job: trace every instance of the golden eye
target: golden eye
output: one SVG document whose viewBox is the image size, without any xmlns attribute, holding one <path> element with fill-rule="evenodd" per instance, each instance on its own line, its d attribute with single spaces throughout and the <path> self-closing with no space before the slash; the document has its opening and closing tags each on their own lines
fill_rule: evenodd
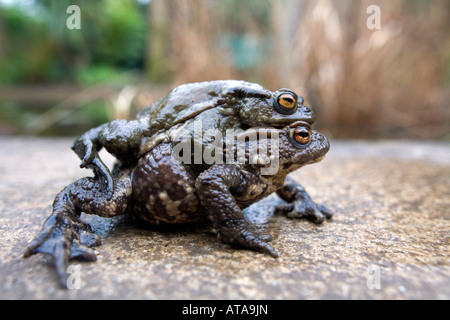
<svg viewBox="0 0 450 320">
<path fill-rule="evenodd" d="M 296 142 L 302 145 L 303 145 L 307 144 L 310 140 L 311 134 L 310 130 L 305 127 L 302 127 L 295 129 L 293 133 L 293 137 Z"/>
<path fill-rule="evenodd" d="M 283 94 L 279 97 L 278 102 L 279 106 L 286 110 L 292 110 L 296 105 L 296 100 L 294 96 L 290 94 L 286 93 L 287 94 Z"/>
</svg>

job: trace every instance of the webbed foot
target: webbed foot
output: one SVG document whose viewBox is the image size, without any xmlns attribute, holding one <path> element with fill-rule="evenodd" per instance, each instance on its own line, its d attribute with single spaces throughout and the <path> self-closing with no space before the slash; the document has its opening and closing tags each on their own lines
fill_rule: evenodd
<svg viewBox="0 0 450 320">
<path fill-rule="evenodd" d="M 63 288 L 67 288 L 67 268 L 70 259 L 78 259 L 88 261 L 96 261 L 96 255 L 92 247 L 97 246 L 101 244 L 100 238 L 92 232 L 91 227 L 87 224 L 81 221 L 78 217 L 70 216 L 66 214 L 52 214 L 46 221 L 42 229 L 39 233 L 28 245 L 24 253 L 25 258 L 37 253 L 47 254 L 53 257 L 53 261 L 59 278 L 59 283 Z"/>
<path fill-rule="evenodd" d="M 289 218 L 304 218 L 309 220 L 316 224 L 320 224 L 326 220 L 332 218 L 333 212 L 323 205 L 314 203 L 315 202 L 308 200 L 310 201 L 295 201 L 292 203 L 277 206 L 275 210 L 275 214 L 281 214 L 285 215 Z"/>
<path fill-rule="evenodd" d="M 323 205 L 315 203 L 311 198 L 304 188 L 293 180 L 288 178 L 285 185 L 277 191 L 277 194 L 288 203 L 276 207 L 275 214 L 283 214 L 290 218 L 305 218 L 317 224 L 320 224 L 326 220 L 332 218 L 333 212 Z"/>
</svg>

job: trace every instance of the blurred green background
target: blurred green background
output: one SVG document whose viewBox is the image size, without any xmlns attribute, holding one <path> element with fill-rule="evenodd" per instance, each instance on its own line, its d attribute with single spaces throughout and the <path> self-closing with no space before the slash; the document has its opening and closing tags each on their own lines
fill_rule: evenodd
<svg viewBox="0 0 450 320">
<path fill-rule="evenodd" d="M 233 0 L 72 0 L 0 0 L 0 135 L 78 135 L 90 128 L 116 118 L 132 118 L 138 109 L 153 102 L 181 83 L 221 79 L 240 79 L 258 83 L 273 91 L 285 87 L 295 90 L 318 115 L 317 126 L 333 138 L 366 138 L 450 139 L 450 0 L 444 0 Z M 381 8 L 381 30 L 369 30 L 365 24 L 370 15 L 366 11 L 371 4 Z M 81 13 L 81 29 L 68 29 L 65 22 L 72 14 L 65 12 L 70 5 L 79 5 Z"/>
</svg>

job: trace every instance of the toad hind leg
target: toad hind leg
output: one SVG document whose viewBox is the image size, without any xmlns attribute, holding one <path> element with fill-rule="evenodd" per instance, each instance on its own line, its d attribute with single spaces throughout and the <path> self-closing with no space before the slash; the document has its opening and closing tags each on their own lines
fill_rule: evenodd
<svg viewBox="0 0 450 320">
<path fill-rule="evenodd" d="M 25 258 L 37 253 L 50 254 L 53 258 L 61 286 L 65 288 L 67 276 L 66 270 L 70 259 L 78 259 L 92 261 L 97 259 L 92 247 L 100 245 L 100 238 L 92 232 L 91 227 L 80 219 L 81 212 L 108 217 L 124 213 L 131 192 L 129 172 L 125 171 L 118 176 L 114 178 L 114 191 L 110 200 L 108 194 L 104 192 L 104 185 L 96 178 L 83 178 L 67 186 L 57 195 L 53 203 L 53 211 L 51 216 L 46 220 L 42 229 L 39 233 L 28 245 L 24 253 Z"/>
<path fill-rule="evenodd" d="M 276 252 L 270 245 L 266 243 L 271 237 L 262 236 L 250 231 L 242 213 L 241 209 L 236 202 L 235 197 L 249 190 L 244 186 L 246 182 L 241 172 L 234 165 L 216 165 L 200 174 L 196 181 L 196 186 L 199 197 L 204 208 L 209 212 L 209 216 L 222 239 L 226 243 L 239 245 L 250 249 L 267 253 L 274 257 L 279 256 Z"/>
</svg>

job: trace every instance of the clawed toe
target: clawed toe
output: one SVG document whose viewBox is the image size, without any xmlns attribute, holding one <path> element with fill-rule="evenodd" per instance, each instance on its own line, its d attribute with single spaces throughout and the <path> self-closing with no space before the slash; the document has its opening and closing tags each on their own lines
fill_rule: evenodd
<svg viewBox="0 0 450 320">
<path fill-rule="evenodd" d="M 331 219 L 333 216 L 333 212 L 329 209 L 323 205 L 319 204 L 317 205 L 321 213 L 325 215 L 326 219 Z"/>
<path fill-rule="evenodd" d="M 70 255 L 70 259 L 77 259 L 87 261 L 96 261 L 97 259 L 96 255 L 94 250 L 90 248 L 83 245 L 73 244 L 71 250 Z"/>
<path fill-rule="evenodd" d="M 261 235 L 257 234 L 246 229 L 244 230 L 230 232 L 230 234 L 221 234 L 222 240 L 227 243 L 244 247 L 253 250 L 268 254 L 277 259 L 278 255 L 274 248 L 266 242 L 272 240 L 272 237 L 269 235 Z"/>
<path fill-rule="evenodd" d="M 80 234 L 79 240 L 80 244 L 81 244 L 88 247 L 95 247 L 101 245 L 101 240 L 99 236 L 91 232 L 83 231 Z"/>
</svg>

